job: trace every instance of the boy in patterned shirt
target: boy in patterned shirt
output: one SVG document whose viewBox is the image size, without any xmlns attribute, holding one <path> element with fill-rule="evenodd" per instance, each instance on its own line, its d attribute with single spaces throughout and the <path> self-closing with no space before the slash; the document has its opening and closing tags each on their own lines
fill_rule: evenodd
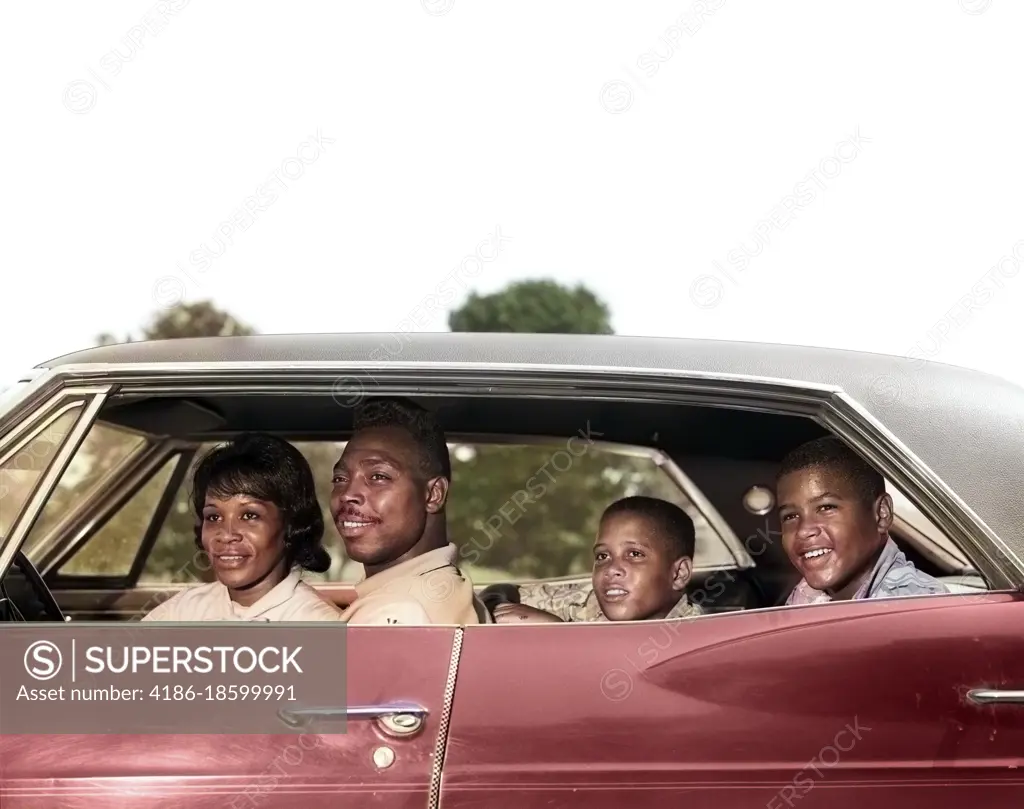
<svg viewBox="0 0 1024 809">
<path fill-rule="evenodd" d="M 530 584 L 519 586 L 520 604 L 500 604 L 494 612 L 497 623 L 546 622 L 627 621 L 690 617 L 702 614 L 700 607 L 690 603 L 685 593 L 691 574 L 695 544 L 695 524 L 681 508 L 665 500 L 635 495 L 616 501 L 603 512 L 594 551 L 594 565 L 591 582 Z"/>
</svg>

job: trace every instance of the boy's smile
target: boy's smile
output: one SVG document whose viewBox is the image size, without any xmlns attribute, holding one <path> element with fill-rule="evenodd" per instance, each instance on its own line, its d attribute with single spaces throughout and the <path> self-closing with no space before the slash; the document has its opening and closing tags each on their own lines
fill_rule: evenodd
<svg viewBox="0 0 1024 809">
<path fill-rule="evenodd" d="M 779 516 L 782 528 L 784 547 L 792 563 L 812 588 L 829 593 L 836 599 L 847 599 L 852 597 L 869 574 L 884 544 L 891 519 L 891 501 L 886 494 L 873 503 L 867 503 L 845 476 L 823 467 L 811 467 L 784 475 L 778 484 Z"/>
<path fill-rule="evenodd" d="M 629 594 L 629 591 L 617 585 L 609 585 L 604 591 L 604 597 L 606 601 L 612 602 L 626 598 Z"/>
</svg>

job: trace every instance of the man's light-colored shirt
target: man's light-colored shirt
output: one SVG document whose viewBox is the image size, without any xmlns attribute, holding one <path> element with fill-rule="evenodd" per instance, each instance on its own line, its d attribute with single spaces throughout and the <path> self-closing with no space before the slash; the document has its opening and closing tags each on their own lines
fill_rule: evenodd
<svg viewBox="0 0 1024 809">
<path fill-rule="evenodd" d="M 342 613 L 337 607 L 321 598 L 309 584 L 302 581 L 300 570 L 293 570 L 288 576 L 251 606 L 245 607 L 231 601 L 227 587 L 218 582 L 211 583 L 188 588 L 159 605 L 142 618 L 143 621 L 187 622 L 192 621 L 309 621 L 340 620 Z"/>
<path fill-rule="evenodd" d="M 356 585 L 356 598 L 342 615 L 342 619 L 352 624 L 396 625 L 465 624 L 491 623 L 490 618 L 483 605 L 475 595 L 472 582 L 464 576 L 456 565 L 457 547 L 450 543 L 446 546 L 427 552 L 368 577 Z"/>
<path fill-rule="evenodd" d="M 935 578 L 919 570 L 910 562 L 892 539 L 887 537 L 883 550 L 870 575 L 853 595 L 853 599 L 881 598 L 949 593 L 948 589 Z M 802 578 L 786 601 L 786 605 L 798 605 L 824 603 L 833 600 L 827 593 L 813 588 Z"/>
<path fill-rule="evenodd" d="M 588 580 L 576 582 L 560 582 L 524 584 L 519 586 L 520 603 L 555 615 L 567 622 L 579 622 L 608 621 L 600 607 L 592 582 Z M 700 605 L 690 603 L 685 593 L 667 615 L 666 619 L 695 617 L 704 614 Z"/>
</svg>

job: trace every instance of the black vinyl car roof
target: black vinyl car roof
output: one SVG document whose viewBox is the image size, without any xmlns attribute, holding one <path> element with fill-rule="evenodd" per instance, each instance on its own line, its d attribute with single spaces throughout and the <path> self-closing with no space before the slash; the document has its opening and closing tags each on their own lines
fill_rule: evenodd
<svg viewBox="0 0 1024 809">
<path fill-rule="evenodd" d="M 390 334 L 277 335 L 166 340 L 95 347 L 56 358 L 37 367 L 56 369 L 73 365 L 193 363 L 243 364 L 324 362 L 431 363 L 466 363 L 658 370 L 744 376 L 838 386 L 870 412 L 956 491 L 1001 538 L 1019 553 L 1024 546 L 1024 389 L 1000 377 L 954 366 L 885 355 L 833 349 L 729 341 L 589 335 L 445 333 L 396 333 Z"/>
</svg>

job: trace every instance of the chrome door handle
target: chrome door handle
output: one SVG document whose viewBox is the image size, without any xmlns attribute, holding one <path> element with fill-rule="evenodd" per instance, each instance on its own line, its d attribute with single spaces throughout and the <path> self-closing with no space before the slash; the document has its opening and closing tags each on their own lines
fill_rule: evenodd
<svg viewBox="0 0 1024 809">
<path fill-rule="evenodd" d="M 967 692 L 967 698 L 977 704 L 983 705 L 1000 703 L 1007 704 L 1024 704 L 1024 690 L 1004 690 L 982 689 L 973 689 Z"/>
<path fill-rule="evenodd" d="M 410 734 L 420 730 L 429 711 L 418 704 L 406 702 L 396 702 L 379 705 L 373 705 L 287 709 L 283 708 L 278 711 L 279 718 L 286 724 L 295 728 L 307 726 L 317 719 L 331 721 L 377 719 L 390 731 L 399 735 Z"/>
</svg>

